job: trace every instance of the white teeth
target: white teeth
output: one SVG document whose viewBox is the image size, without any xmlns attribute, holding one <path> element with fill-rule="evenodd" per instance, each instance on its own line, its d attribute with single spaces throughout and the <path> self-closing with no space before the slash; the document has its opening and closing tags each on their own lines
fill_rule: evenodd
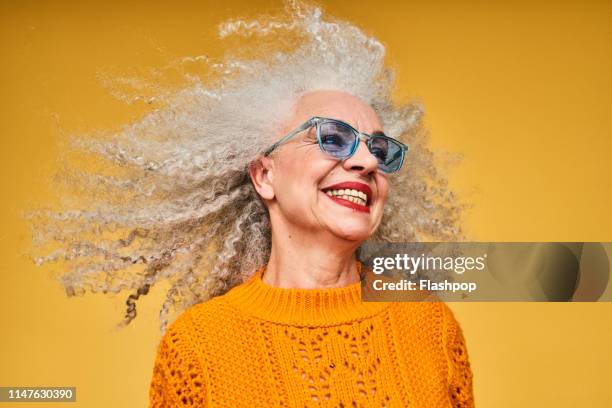
<svg viewBox="0 0 612 408">
<path fill-rule="evenodd" d="M 327 195 L 341 198 L 350 201 L 359 205 L 366 206 L 368 198 L 367 194 L 357 190 L 353 189 L 342 189 L 338 190 L 329 190 L 325 192 Z"/>
</svg>

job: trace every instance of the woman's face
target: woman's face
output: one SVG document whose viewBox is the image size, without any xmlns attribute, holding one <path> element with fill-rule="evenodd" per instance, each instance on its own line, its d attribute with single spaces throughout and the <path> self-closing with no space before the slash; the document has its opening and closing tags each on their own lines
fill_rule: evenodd
<svg viewBox="0 0 612 408">
<path fill-rule="evenodd" d="M 269 179 L 274 198 L 268 203 L 272 218 L 281 217 L 283 221 L 299 229 L 301 233 L 318 233 L 326 231 L 335 236 L 350 241 L 364 241 L 374 233 L 381 221 L 388 191 L 388 176 L 379 170 L 377 160 L 361 140 L 355 154 L 349 158 L 341 161 L 321 151 L 316 138 L 316 131 L 313 126 L 277 148 L 271 156 L 272 160 Z M 379 119 L 373 109 L 355 96 L 339 91 L 318 91 L 305 94 L 296 103 L 293 117 L 274 141 L 296 128 L 313 116 L 318 116 L 336 119 L 346 122 L 361 132 L 370 134 L 383 130 Z M 363 198 L 366 193 L 366 206 L 360 201 L 346 196 L 355 194 Z M 344 193 L 344 198 L 329 193 L 337 195 Z"/>
</svg>

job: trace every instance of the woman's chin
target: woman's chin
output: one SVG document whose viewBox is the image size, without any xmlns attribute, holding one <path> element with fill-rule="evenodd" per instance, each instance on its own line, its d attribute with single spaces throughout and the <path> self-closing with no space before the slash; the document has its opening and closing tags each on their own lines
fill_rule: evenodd
<svg viewBox="0 0 612 408">
<path fill-rule="evenodd" d="M 373 228 L 372 223 L 372 213 L 366 213 L 357 211 L 337 204 L 330 200 L 323 202 L 326 204 L 321 208 L 317 209 L 319 214 L 318 218 L 323 226 L 334 235 L 344 240 L 357 241 L 364 241 L 369 238 Z"/>
<path fill-rule="evenodd" d="M 352 225 L 335 225 L 330 227 L 330 231 L 336 236 L 345 240 L 353 241 L 358 242 L 362 242 L 368 239 L 370 234 L 370 229 L 368 225 L 368 227 Z"/>
</svg>

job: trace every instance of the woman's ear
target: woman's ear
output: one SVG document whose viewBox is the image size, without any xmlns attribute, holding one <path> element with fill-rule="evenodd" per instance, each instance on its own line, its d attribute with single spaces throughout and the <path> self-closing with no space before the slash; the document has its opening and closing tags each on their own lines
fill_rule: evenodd
<svg viewBox="0 0 612 408">
<path fill-rule="evenodd" d="M 273 172 L 274 164 L 272 158 L 265 156 L 259 156 L 259 157 L 250 162 L 248 168 L 249 175 L 256 190 L 261 197 L 266 200 L 272 200 L 275 196 L 273 184 Z"/>
</svg>

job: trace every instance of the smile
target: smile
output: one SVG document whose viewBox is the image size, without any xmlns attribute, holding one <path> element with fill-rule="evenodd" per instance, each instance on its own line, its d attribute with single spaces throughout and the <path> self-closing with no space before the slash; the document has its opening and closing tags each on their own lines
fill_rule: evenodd
<svg viewBox="0 0 612 408">
<path fill-rule="evenodd" d="M 367 205 L 367 196 L 365 193 L 352 189 L 343 189 L 339 190 L 327 190 L 326 193 L 328 196 L 332 196 L 351 201 L 351 202 L 365 206 Z"/>
<path fill-rule="evenodd" d="M 351 208 L 358 211 L 369 213 L 372 199 L 372 190 L 367 184 L 356 182 L 343 182 L 324 188 L 323 191 L 328 197 L 338 204 Z"/>
</svg>

